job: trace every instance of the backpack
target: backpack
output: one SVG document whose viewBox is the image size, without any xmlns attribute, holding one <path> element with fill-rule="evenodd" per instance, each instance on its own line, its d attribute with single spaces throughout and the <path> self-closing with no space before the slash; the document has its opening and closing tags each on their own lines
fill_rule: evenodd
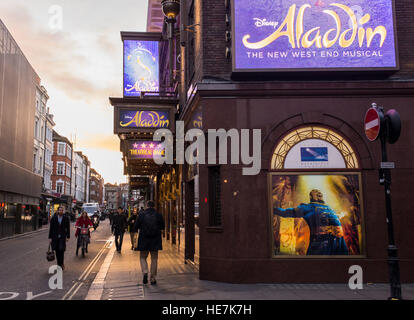
<svg viewBox="0 0 414 320">
<path fill-rule="evenodd" d="M 160 230 L 158 226 L 158 221 L 156 212 L 153 212 L 149 213 L 144 213 L 141 231 L 145 237 L 155 237 L 159 235 L 160 231 Z"/>
</svg>

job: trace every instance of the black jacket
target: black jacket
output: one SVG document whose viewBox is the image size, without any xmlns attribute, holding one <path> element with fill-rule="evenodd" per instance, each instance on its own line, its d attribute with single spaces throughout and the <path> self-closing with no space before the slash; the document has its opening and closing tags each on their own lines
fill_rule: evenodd
<svg viewBox="0 0 414 320">
<path fill-rule="evenodd" d="M 119 234 L 124 233 L 128 225 L 127 217 L 126 215 L 122 213 L 122 214 L 117 213 L 113 216 L 112 231 L 115 234 Z"/>
<path fill-rule="evenodd" d="M 132 214 L 129 218 L 128 220 L 128 224 L 130 228 L 130 232 L 132 233 L 136 233 L 138 230 L 135 225 L 136 220 L 137 222 L 138 215 L 136 215 Z"/>
<path fill-rule="evenodd" d="M 66 248 L 66 239 L 70 239 L 70 223 L 69 218 L 64 215 L 63 217 L 62 215 L 62 222 L 60 225 L 58 221 L 58 216 L 56 213 L 52 218 L 50 222 L 49 237 L 52 241 L 51 246 L 52 246 L 52 250 L 65 250 Z"/>
<path fill-rule="evenodd" d="M 139 215 L 135 225 L 135 229 L 140 229 L 138 240 L 138 251 L 155 251 L 162 250 L 162 243 L 161 232 L 165 227 L 163 216 L 157 212 L 156 212 L 154 208 L 149 208 Z M 155 214 L 156 216 L 157 228 L 159 231 L 157 235 L 153 237 L 149 237 L 145 236 L 142 230 L 145 226 L 144 217 L 149 214 Z"/>
</svg>

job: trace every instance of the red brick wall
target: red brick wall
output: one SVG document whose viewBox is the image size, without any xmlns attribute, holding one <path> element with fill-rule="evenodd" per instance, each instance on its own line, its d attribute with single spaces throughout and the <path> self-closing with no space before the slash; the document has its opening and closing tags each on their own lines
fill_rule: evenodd
<svg viewBox="0 0 414 320">
<path fill-rule="evenodd" d="M 65 182 L 71 183 L 71 178 L 70 178 L 65 175 L 57 175 L 57 162 L 64 162 L 68 165 L 72 167 L 72 161 L 66 156 L 57 155 L 58 145 L 58 141 L 53 141 L 53 156 L 52 154 L 53 169 L 51 177 L 52 183 L 52 189 L 56 191 L 56 182 L 57 180 L 61 180 Z M 67 143 L 65 151 L 67 152 Z"/>
</svg>

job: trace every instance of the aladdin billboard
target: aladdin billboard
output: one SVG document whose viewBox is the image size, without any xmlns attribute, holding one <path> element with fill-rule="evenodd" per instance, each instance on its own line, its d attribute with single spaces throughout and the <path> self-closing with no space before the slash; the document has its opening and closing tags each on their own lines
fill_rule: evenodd
<svg viewBox="0 0 414 320">
<path fill-rule="evenodd" d="M 123 41 L 124 45 L 124 96 L 129 97 L 140 96 L 141 92 L 159 92 L 159 41 L 126 40 Z"/>
<path fill-rule="evenodd" d="M 151 128 L 155 129 L 162 128 L 169 128 L 170 124 L 169 115 L 169 111 L 151 111 L 139 110 L 119 109 L 119 128 Z"/>
<path fill-rule="evenodd" d="M 233 0 L 232 4 L 233 44 L 233 72 L 276 72 L 326 70 L 330 71 L 375 70 L 393 71 L 398 70 L 398 53 L 396 43 L 395 13 L 394 0 L 240 0 Z"/>
</svg>

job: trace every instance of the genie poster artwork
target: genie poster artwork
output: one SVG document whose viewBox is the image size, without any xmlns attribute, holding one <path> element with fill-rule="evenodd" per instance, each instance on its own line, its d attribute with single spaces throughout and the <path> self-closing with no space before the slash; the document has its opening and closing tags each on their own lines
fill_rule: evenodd
<svg viewBox="0 0 414 320">
<path fill-rule="evenodd" d="M 157 41 L 148 41 L 124 40 L 124 96 L 127 97 L 140 96 L 141 92 L 159 92 L 159 45 Z"/>
<path fill-rule="evenodd" d="M 396 51 L 396 36 L 394 24 L 394 4 L 392 0 L 238 0 L 233 0 L 233 26 L 234 30 L 233 43 L 233 67 L 234 71 L 269 71 L 280 70 L 284 71 L 325 69 L 348 70 L 370 69 L 393 70 L 398 69 L 398 59 Z"/>
<path fill-rule="evenodd" d="M 357 173 L 342 174 L 338 173 L 326 174 L 272 174 L 271 179 L 271 202 L 272 240 L 273 256 L 363 256 L 363 236 L 362 219 L 360 177 Z"/>
</svg>

